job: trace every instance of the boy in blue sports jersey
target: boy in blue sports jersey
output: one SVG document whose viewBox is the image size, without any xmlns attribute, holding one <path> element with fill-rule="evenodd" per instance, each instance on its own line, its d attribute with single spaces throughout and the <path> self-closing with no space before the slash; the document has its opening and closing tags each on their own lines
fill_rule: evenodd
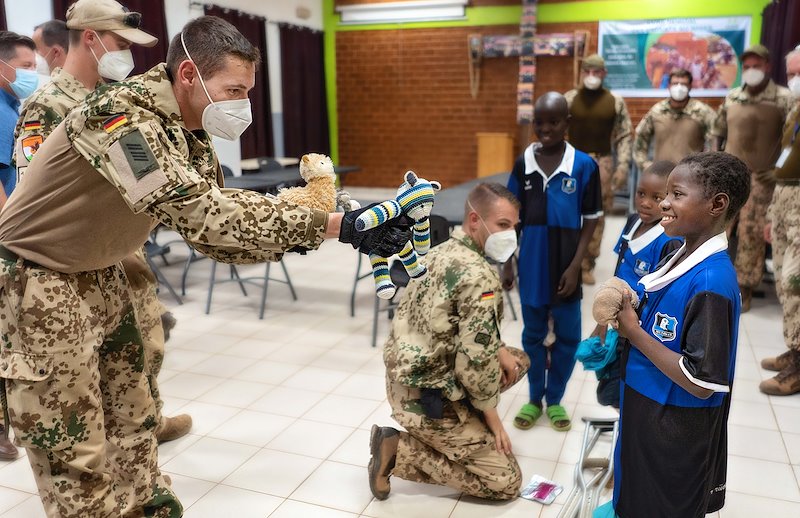
<svg viewBox="0 0 800 518">
<path fill-rule="evenodd" d="M 537 99 L 534 108 L 534 129 L 539 141 L 530 145 L 516 161 L 507 187 L 521 202 L 520 220 L 522 227 L 519 250 L 518 273 L 524 325 L 521 344 L 531 360 L 531 367 L 528 371 L 529 400 L 516 415 L 514 426 L 528 430 L 543 413 L 542 400 L 547 404 L 546 412 L 553 429 L 566 432 L 571 426 L 570 418 L 560 403 L 575 364 L 575 353 L 581 337 L 581 263 L 602 210 L 600 179 L 598 165 L 589 155 L 577 150 L 564 140 L 569 121 L 568 105 L 564 97 L 556 92 L 548 92 Z M 548 366 L 548 352 L 544 345 L 550 315 L 553 320 L 556 339 L 550 351 L 550 361 Z M 503 267 L 503 285 L 507 290 L 513 286 L 514 272 L 510 261 Z"/>
<path fill-rule="evenodd" d="M 652 272 L 662 260 L 682 245 L 682 239 L 666 235 L 660 223 L 662 215 L 660 205 L 666 194 L 667 177 L 676 165 L 672 161 L 658 161 L 653 163 L 641 174 L 635 193 L 636 212 L 629 217 L 614 250 L 618 257 L 614 275 L 626 281 L 642 298 L 644 289 L 639 284 L 640 278 Z M 619 408 L 619 400 L 620 362 L 618 358 L 598 372 L 597 400 L 601 404 Z M 598 325 L 592 334 L 605 341 L 606 328 Z M 621 339 L 617 345 L 618 353 L 622 350 Z"/>
<path fill-rule="evenodd" d="M 750 172 L 742 161 L 727 153 L 708 152 L 691 155 L 680 162 L 668 177 L 667 196 L 661 203 L 662 225 L 667 235 L 686 239 L 684 245 L 658 270 L 640 279 L 645 294 L 638 314 L 632 308 L 628 294 L 618 318 L 620 334 L 628 338 L 630 345 L 624 350 L 621 394 L 621 428 L 615 452 L 613 509 L 619 517 L 694 518 L 719 510 L 724 505 L 727 449 L 727 423 L 735 362 L 741 299 L 735 270 L 726 251 L 728 244 L 725 229 L 748 199 L 750 188 Z"/>
</svg>

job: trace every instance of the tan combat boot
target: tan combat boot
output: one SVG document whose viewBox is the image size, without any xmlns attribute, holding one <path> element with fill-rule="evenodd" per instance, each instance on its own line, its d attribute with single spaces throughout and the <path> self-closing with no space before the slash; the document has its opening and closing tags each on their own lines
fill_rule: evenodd
<svg viewBox="0 0 800 518">
<path fill-rule="evenodd" d="M 384 500 L 388 497 L 391 488 L 389 478 L 391 472 L 395 465 L 396 456 L 399 439 L 399 432 L 391 427 L 380 427 L 374 424 L 371 430 L 370 443 L 371 457 L 368 467 L 370 489 L 374 497 L 379 500 Z"/>
<path fill-rule="evenodd" d="M 775 357 L 765 358 L 761 360 L 761 367 L 766 370 L 779 372 L 785 369 L 792 363 L 800 363 L 800 351 L 787 350 L 787 351 Z"/>
<path fill-rule="evenodd" d="M 188 433 L 192 426 L 192 419 L 190 415 L 186 414 L 182 414 L 174 417 L 164 417 L 160 428 L 156 433 L 158 443 L 162 443 L 180 438 Z"/>
<path fill-rule="evenodd" d="M 741 306 L 741 313 L 745 313 L 750 311 L 751 307 L 752 297 L 752 289 L 747 287 L 740 287 L 741 297 L 742 301 Z"/>
<path fill-rule="evenodd" d="M 760 391 L 766 394 L 778 396 L 785 396 L 794 394 L 800 392 L 800 366 L 796 362 L 791 364 L 772 378 L 762 381 L 759 386 Z"/>
<path fill-rule="evenodd" d="M 587 269 L 582 269 L 582 283 L 585 285 L 594 285 L 596 281 L 594 275 L 593 270 Z"/>
</svg>

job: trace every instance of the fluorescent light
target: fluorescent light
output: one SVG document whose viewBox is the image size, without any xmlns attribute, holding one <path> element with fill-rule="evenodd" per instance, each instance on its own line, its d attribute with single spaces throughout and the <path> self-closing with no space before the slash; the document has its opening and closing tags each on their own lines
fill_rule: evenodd
<svg viewBox="0 0 800 518">
<path fill-rule="evenodd" d="M 429 0 L 427 1 L 390 2 L 381 3 L 346 5 L 339 6 L 335 9 L 341 14 L 340 23 L 345 24 L 390 23 L 451 20 L 458 20 L 466 18 L 465 10 L 468 0 Z"/>
</svg>

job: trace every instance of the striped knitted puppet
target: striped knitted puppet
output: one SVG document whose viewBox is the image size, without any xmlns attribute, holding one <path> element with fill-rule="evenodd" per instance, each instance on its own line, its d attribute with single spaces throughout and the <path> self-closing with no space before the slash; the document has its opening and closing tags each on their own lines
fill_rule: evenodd
<svg viewBox="0 0 800 518">
<path fill-rule="evenodd" d="M 356 230 L 361 231 L 371 229 L 404 214 L 415 220 L 413 235 L 413 244 L 408 241 L 399 256 L 411 279 L 417 279 L 425 275 L 428 270 L 418 261 L 418 255 L 425 255 L 430 247 L 430 224 L 428 219 L 434 203 L 434 193 L 442 188 L 438 182 L 418 178 L 412 170 L 405 173 L 405 182 L 398 188 L 396 199 L 386 201 L 373 207 L 359 216 L 356 221 Z M 372 253 L 370 257 L 378 298 L 391 299 L 396 291 L 396 286 L 392 283 L 389 273 L 388 258 Z"/>
</svg>

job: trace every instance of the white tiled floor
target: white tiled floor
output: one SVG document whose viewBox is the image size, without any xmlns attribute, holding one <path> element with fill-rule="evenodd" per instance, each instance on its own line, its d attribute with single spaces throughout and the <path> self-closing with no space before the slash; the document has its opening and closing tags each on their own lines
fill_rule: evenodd
<svg viewBox="0 0 800 518">
<path fill-rule="evenodd" d="M 215 287 L 211 315 L 204 315 L 210 261 L 204 260 L 192 265 L 185 304 L 179 306 L 164 293 L 163 299 L 179 320 L 169 343 L 160 382 L 167 414 L 190 412 L 195 422 L 191 435 L 160 447 L 160 461 L 190 517 L 340 518 L 361 516 L 406 518 L 555 517 L 569 492 L 582 438 L 581 417 L 614 415 L 595 401 L 595 377 L 577 366 L 563 402 L 572 415 L 575 429 L 568 433 L 554 432 L 543 419 L 529 432 L 512 427 L 513 414 L 528 397 L 525 381 L 504 395 L 500 408 L 526 480 L 536 473 L 563 483 L 566 491 L 549 507 L 523 500 L 500 504 L 483 502 L 446 488 L 422 485 L 394 479 L 390 499 L 379 503 L 370 496 L 366 475 L 370 424 L 393 425 L 385 397 L 380 343 L 388 328 L 385 314 L 381 315 L 378 348 L 370 348 L 373 304 L 371 280 L 367 279 L 358 286 L 355 317 L 349 317 L 349 294 L 355 273 L 356 253 L 337 243 L 327 243 L 318 251 L 285 258 L 300 300 L 291 302 L 287 287 L 271 283 L 265 320 L 257 320 L 260 290 L 253 285 L 245 298 L 234 283 Z M 770 374 L 759 369 L 760 358 L 783 351 L 779 308 L 773 295 L 755 300 L 753 310 L 742 318 L 734 402 L 730 418 L 728 502 L 720 517 L 800 516 L 800 395 L 780 399 L 761 395 L 756 385 Z M 0 466 L 0 517 L 25 518 L 44 516 L 26 457 Z M 186 247 L 175 243 L 165 274 L 178 285 Z M 508 312 L 502 335 L 510 345 L 518 346 L 522 324 L 511 320 Z M 614 216 L 608 222 L 604 250 L 609 250 L 624 221 Z M 606 253 L 598 265 L 597 277 L 601 280 L 611 275 L 615 258 Z M 242 275 L 262 275 L 263 266 L 241 267 Z M 585 289 L 584 310 L 589 308 L 594 290 Z M 593 324 L 586 317 L 583 330 L 588 333 Z"/>
</svg>

